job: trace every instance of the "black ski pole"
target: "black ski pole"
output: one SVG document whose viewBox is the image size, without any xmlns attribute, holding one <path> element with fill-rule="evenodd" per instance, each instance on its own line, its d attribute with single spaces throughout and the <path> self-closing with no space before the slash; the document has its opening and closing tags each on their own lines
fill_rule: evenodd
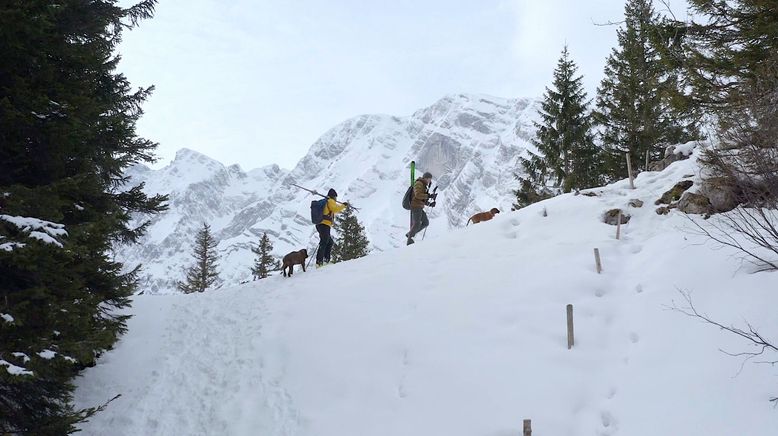
<svg viewBox="0 0 778 436">
<path fill-rule="evenodd" d="M 309 258 L 308 262 L 306 266 L 306 268 L 308 268 L 310 267 L 310 263 L 312 259 L 315 256 L 309 256 Z M 316 252 L 317 254 L 320 246 L 320 242 L 317 246 Z"/>
<path fill-rule="evenodd" d="M 422 241 L 423 241 L 426 235 L 426 234 L 427 227 L 424 228 L 423 236 L 422 237 Z M 433 190 L 433 195 L 436 195 L 436 192 L 438 188 L 438 186 L 436 186 Z M 433 199 L 433 202 L 431 207 L 435 207 L 436 199 Z"/>
<path fill-rule="evenodd" d="M 300 186 L 296 184 L 290 184 L 293 186 L 308 192 L 314 195 L 321 196 L 319 197 L 327 198 L 327 196 L 316 191 Z M 361 210 L 360 209 L 356 207 L 355 208 L 352 204 L 348 203 L 348 208 L 349 207 L 357 211 Z M 343 204 L 347 203 L 348 202 L 341 202 L 336 200 L 335 199 L 336 203 Z"/>
</svg>

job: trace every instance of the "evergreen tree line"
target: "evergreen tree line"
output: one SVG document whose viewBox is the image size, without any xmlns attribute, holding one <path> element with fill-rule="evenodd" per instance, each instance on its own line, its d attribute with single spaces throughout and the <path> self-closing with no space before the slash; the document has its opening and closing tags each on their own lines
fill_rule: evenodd
<svg viewBox="0 0 778 436">
<path fill-rule="evenodd" d="M 624 19 L 616 31 L 618 43 L 609 56 L 594 101 L 589 100 L 576 66 L 566 46 L 553 73 L 553 81 L 545 92 L 539 109 L 540 121 L 535 124 L 536 131 L 533 144 L 537 150 L 520 159 L 519 188 L 515 193 L 517 209 L 554 195 L 597 186 L 627 177 L 627 153 L 634 173 L 647 170 L 646 163 L 663 158 L 668 145 L 703 139 L 701 132 L 702 120 L 716 109 L 718 115 L 735 101 L 728 78 L 743 73 L 736 61 L 745 53 L 753 54 L 752 67 L 765 69 L 756 59 L 776 58 L 769 43 L 756 38 L 774 32 L 775 24 L 762 23 L 762 29 L 747 28 L 741 20 L 745 13 L 757 22 L 760 14 L 776 14 L 762 1 L 713 2 L 702 0 L 689 2 L 699 17 L 714 17 L 722 14 L 742 28 L 724 31 L 715 23 L 699 24 L 673 20 L 657 13 L 651 0 L 627 0 Z M 731 53 L 734 41 L 758 46 Z"/>
<path fill-rule="evenodd" d="M 184 270 L 185 279 L 177 283 L 177 289 L 184 293 L 204 292 L 219 285 L 220 281 L 219 276 L 218 254 L 216 250 L 217 242 L 208 224 L 204 223 L 195 236 L 192 254 L 193 264 Z M 359 221 L 352 208 L 347 208 L 344 212 L 336 216 L 335 224 L 336 236 L 332 254 L 333 263 L 351 260 L 366 256 L 369 252 L 369 242 L 366 236 L 364 227 Z M 251 273 L 254 280 L 266 279 L 271 272 L 280 270 L 282 264 L 272 253 L 274 248 L 266 231 L 261 237 L 258 244 L 250 249 L 255 256 L 254 262 L 251 268 Z"/>
</svg>

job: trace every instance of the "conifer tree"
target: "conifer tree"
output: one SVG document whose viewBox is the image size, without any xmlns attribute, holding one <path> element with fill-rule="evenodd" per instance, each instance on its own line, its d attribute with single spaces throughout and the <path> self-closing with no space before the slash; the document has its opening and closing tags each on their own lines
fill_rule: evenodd
<svg viewBox="0 0 778 436">
<path fill-rule="evenodd" d="M 255 280 L 267 278 L 270 271 L 280 269 L 280 262 L 272 256 L 273 246 L 266 232 L 262 236 L 258 246 L 252 248 L 252 251 L 256 256 L 254 265 L 251 270 Z"/>
<path fill-rule="evenodd" d="M 718 122 L 717 139 L 712 147 L 706 148 L 700 162 L 707 167 L 707 176 L 717 187 L 735 193 L 739 203 L 766 205 L 778 198 L 778 113 L 775 109 L 778 105 L 778 10 L 774 1 L 750 0 L 713 1 L 701 0 L 690 0 L 692 22 L 683 22 L 667 18 L 656 25 L 663 57 L 667 63 L 684 71 L 685 84 L 694 91 L 683 96 L 688 104 L 701 107 Z M 748 228 L 764 228 L 769 223 L 749 223 Z"/>
<path fill-rule="evenodd" d="M 772 83 L 778 74 L 778 9 L 773 2 L 761 0 L 733 0 L 729 1 L 689 0 L 693 21 L 682 21 L 666 18 L 655 24 L 656 30 L 657 47 L 661 49 L 663 60 L 669 65 L 683 70 L 687 85 L 694 89 L 693 93 L 682 95 L 692 102 L 719 116 L 748 109 L 750 101 L 755 97 L 761 99 L 774 91 L 763 82 Z"/>
<path fill-rule="evenodd" d="M 332 253 L 332 259 L 333 263 L 350 260 L 366 256 L 369 252 L 369 242 L 365 233 L 365 229 L 359 222 L 355 214 L 353 209 L 349 207 L 345 209 L 342 213 L 336 216 L 335 228 L 337 235 Z"/>
<path fill-rule="evenodd" d="M 633 169 L 639 171 L 645 169 L 645 153 L 649 152 L 649 160 L 661 159 L 667 145 L 698 139 L 699 133 L 696 115 L 686 107 L 675 104 L 674 97 L 682 93 L 678 71 L 663 61 L 654 43 L 656 39 L 653 33 L 658 17 L 650 0 L 627 0 L 624 25 L 617 30 L 618 44 L 606 61 L 605 75 L 598 89 L 596 117 L 600 133 L 599 137 L 606 154 L 609 179 L 625 178 L 626 174 L 626 161 L 623 155 L 629 151 Z"/>
<path fill-rule="evenodd" d="M 582 76 L 576 76 L 577 67 L 570 57 L 567 46 L 565 46 L 553 74 L 554 78 L 551 88 L 547 88 L 539 112 L 541 123 L 534 123 L 537 132 L 533 144 L 537 147 L 538 154 L 530 152 L 529 158 L 521 158 L 520 162 L 527 177 L 519 177 L 520 187 L 515 193 L 517 197 L 516 207 L 523 207 L 534 202 L 547 198 L 556 193 L 597 186 L 601 180 L 600 152 L 593 142 L 589 117 L 587 96 L 582 83 Z"/>
<path fill-rule="evenodd" d="M 204 223 L 202 228 L 197 233 L 193 249 L 194 265 L 189 268 L 185 271 L 186 277 L 185 281 L 179 282 L 178 289 L 185 293 L 204 292 L 212 286 L 219 280 L 218 265 L 218 256 L 216 252 L 217 242 L 213 237 L 208 224 Z"/>
<path fill-rule="evenodd" d="M 128 272 L 111 255 L 113 245 L 134 242 L 142 235 L 148 223 L 133 228 L 129 224 L 131 215 L 163 211 L 165 196 L 146 197 L 142 186 L 128 187 L 122 174 L 129 165 L 152 161 L 155 143 L 136 136 L 135 125 L 142 113 L 140 107 L 152 89 L 133 90 L 127 79 L 115 70 L 119 61 L 114 52 L 123 31 L 136 26 L 140 20 L 151 17 L 156 1 L 148 0 L 126 9 L 109 0 L 51 2 L 12 0 L 0 2 L 0 217 L 0 380 L 0 434 L 62 435 L 75 431 L 75 424 L 93 414 L 97 409 L 75 410 L 71 403 L 73 377 L 84 367 L 93 366 L 99 354 L 111 348 L 125 328 L 127 316 L 122 314 L 136 285 L 137 269 Z"/>
</svg>

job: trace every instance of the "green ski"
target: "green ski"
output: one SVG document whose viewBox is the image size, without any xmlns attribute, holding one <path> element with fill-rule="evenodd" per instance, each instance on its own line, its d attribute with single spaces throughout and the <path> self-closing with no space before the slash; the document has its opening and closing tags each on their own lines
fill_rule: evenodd
<svg viewBox="0 0 778 436">
<path fill-rule="evenodd" d="M 415 161 L 411 161 L 410 168 L 410 186 L 413 187 L 415 180 Z M 412 229 L 413 224 L 412 217 L 412 212 L 410 212 L 410 225 L 409 230 Z"/>
</svg>

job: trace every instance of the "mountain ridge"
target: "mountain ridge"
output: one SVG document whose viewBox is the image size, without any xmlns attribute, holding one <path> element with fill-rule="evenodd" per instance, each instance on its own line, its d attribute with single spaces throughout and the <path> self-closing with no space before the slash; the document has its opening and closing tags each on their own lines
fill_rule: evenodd
<svg viewBox="0 0 778 436">
<path fill-rule="evenodd" d="M 152 219 L 149 233 L 138 246 L 117 247 L 117 257 L 130 267 L 142 262 L 141 290 L 150 293 L 172 292 L 184 266 L 188 264 L 192 238 L 197 228 L 207 221 L 213 228 L 222 262 L 222 277 L 227 285 L 250 279 L 251 245 L 256 243 L 264 231 L 274 240 L 276 256 L 304 247 L 314 251 L 318 240 L 308 218 L 309 194 L 290 185 L 294 183 L 321 191 L 332 187 L 360 208 L 358 217 L 366 227 L 372 250 L 382 251 L 403 245 L 408 216 L 398 205 L 408 183 L 408 168 L 411 160 L 415 160 L 420 171 L 431 171 L 439 188 L 438 207 L 429 211 L 432 226 L 429 237 L 463 225 L 470 214 L 493 207 L 509 208 L 513 200 L 510 191 L 516 187 L 517 158 L 529 147 L 538 100 L 527 98 L 507 99 L 478 94 L 450 94 L 408 116 L 368 114 L 351 117 L 326 131 L 292 169 L 286 171 L 274 163 L 246 171 L 237 164 L 227 165 L 189 148 L 180 149 L 169 164 L 159 169 L 137 166 L 126 171 L 133 184 L 144 182 L 146 193 L 165 193 L 170 195 L 170 209 Z"/>
</svg>

